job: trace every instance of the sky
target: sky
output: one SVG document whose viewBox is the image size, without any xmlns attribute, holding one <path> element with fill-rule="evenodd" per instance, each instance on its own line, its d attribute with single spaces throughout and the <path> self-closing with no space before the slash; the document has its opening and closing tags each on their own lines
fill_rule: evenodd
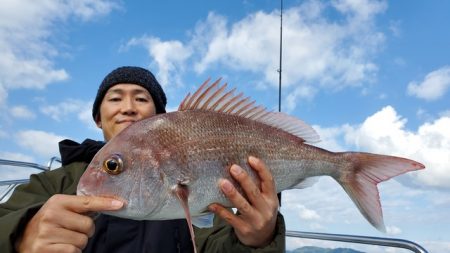
<svg viewBox="0 0 450 253">
<path fill-rule="evenodd" d="M 387 234 L 380 233 L 366 221 L 340 186 L 330 178 L 322 177 L 310 188 L 283 192 L 281 211 L 284 215 L 289 230 L 402 238 L 418 242 L 430 252 L 450 252 L 450 125 L 450 11 L 450 1 L 387 1 L 353 0 L 315 1 L 284 0 L 283 25 L 281 111 L 310 123 L 322 138 L 318 146 L 334 151 L 361 151 L 408 157 L 424 164 L 427 169 L 400 176 L 379 185 Z M 0 144 L 0 159 L 26 161 L 45 165 L 51 157 L 58 156 L 58 141 L 67 138 L 80 142 L 87 138 L 102 140 L 103 136 L 92 120 L 91 109 L 98 86 L 105 75 L 118 66 L 134 65 L 151 69 L 167 93 L 169 111 L 174 111 L 187 93 L 194 90 L 207 78 L 220 78 L 271 110 L 278 111 L 278 92 L 280 44 L 280 1 L 269 0 L 191 1 L 168 0 L 164 1 L 64 0 L 0 0 Z M 33 170 L 1 166 L 0 180 L 26 178 Z M 291 249 L 311 244 L 328 247 L 343 246 L 337 243 L 294 239 L 288 239 L 286 248 Z M 354 245 L 367 252 L 405 252 L 409 251 Z"/>
</svg>

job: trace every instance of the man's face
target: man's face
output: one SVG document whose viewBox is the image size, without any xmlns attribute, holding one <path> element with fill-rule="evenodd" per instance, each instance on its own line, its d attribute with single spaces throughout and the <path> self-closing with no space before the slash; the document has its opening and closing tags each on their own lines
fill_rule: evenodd
<svg viewBox="0 0 450 253">
<path fill-rule="evenodd" d="M 151 96 L 147 90 L 139 85 L 131 84 L 117 84 L 110 88 L 106 93 L 100 105 L 100 116 L 96 120 L 97 126 L 102 129 L 105 140 L 107 141 L 119 133 L 129 125 L 136 121 L 156 115 L 156 110 L 154 102 Z"/>
</svg>

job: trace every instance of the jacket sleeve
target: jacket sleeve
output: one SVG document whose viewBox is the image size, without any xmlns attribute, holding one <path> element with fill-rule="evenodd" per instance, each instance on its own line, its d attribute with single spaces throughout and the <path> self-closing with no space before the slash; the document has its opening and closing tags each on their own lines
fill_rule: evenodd
<svg viewBox="0 0 450 253">
<path fill-rule="evenodd" d="M 233 228 L 220 218 L 216 217 L 212 228 L 195 228 L 196 245 L 199 252 L 227 252 L 244 253 L 248 252 L 257 253 L 272 253 L 285 252 L 285 223 L 282 214 L 278 213 L 274 238 L 270 244 L 263 248 L 253 248 L 242 244 L 235 235 Z"/>
<path fill-rule="evenodd" d="M 78 180 L 84 170 L 82 166 L 86 166 L 81 163 L 77 163 L 51 171 L 31 175 L 29 183 L 18 186 L 14 191 L 10 198 L 4 203 L 0 204 L 0 252 L 14 252 L 14 244 L 17 238 L 20 236 L 28 222 L 40 208 L 52 195 L 60 193 L 67 194 L 75 194 Z"/>
</svg>

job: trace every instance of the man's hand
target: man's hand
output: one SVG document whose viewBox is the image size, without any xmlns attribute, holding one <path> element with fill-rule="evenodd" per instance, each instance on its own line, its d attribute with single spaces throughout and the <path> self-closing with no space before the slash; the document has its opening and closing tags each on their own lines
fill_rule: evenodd
<svg viewBox="0 0 450 253">
<path fill-rule="evenodd" d="M 279 205 L 274 179 L 266 166 L 261 160 L 254 157 L 248 157 L 249 164 L 258 174 L 260 181 L 260 186 L 258 187 L 249 175 L 240 166 L 236 165 L 231 166 L 230 171 L 235 180 L 239 183 L 246 195 L 247 199 L 242 196 L 236 189 L 230 181 L 224 179 L 219 183 L 222 190 L 227 197 L 239 211 L 239 215 L 236 215 L 217 203 L 209 206 L 210 210 L 224 219 L 232 226 L 240 242 L 248 246 L 257 247 L 264 247 L 272 241 L 274 235 Z"/>
<path fill-rule="evenodd" d="M 44 252 L 81 252 L 87 244 L 89 237 L 93 235 L 95 228 L 93 219 L 85 214 L 92 212 L 120 209 L 124 203 L 117 200 L 107 198 L 88 196 L 58 195 L 54 195 L 46 202 L 28 223 L 22 236 L 16 244 L 16 250 L 21 253 Z"/>
</svg>

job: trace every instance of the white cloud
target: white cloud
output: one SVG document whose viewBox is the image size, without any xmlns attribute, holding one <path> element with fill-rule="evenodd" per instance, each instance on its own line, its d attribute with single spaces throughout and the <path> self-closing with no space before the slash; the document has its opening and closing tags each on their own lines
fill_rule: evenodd
<svg viewBox="0 0 450 253">
<path fill-rule="evenodd" d="M 92 115 L 92 103 L 86 103 L 77 113 L 77 118 L 82 122 L 88 127 L 91 129 L 97 130 L 100 132 L 101 132 L 94 121 Z"/>
<path fill-rule="evenodd" d="M 139 38 L 133 38 L 128 41 L 127 45 L 122 48 L 122 50 L 132 46 L 140 45 L 144 47 L 153 61 L 153 65 L 158 69 L 156 76 L 158 77 L 158 81 L 166 88 L 169 83 L 176 84 L 181 84 L 180 73 L 183 71 L 185 62 L 192 54 L 191 49 L 187 47 L 180 41 L 162 41 L 158 38 L 143 36 Z"/>
<path fill-rule="evenodd" d="M 56 55 L 55 49 L 47 43 L 46 39 L 50 36 L 51 23 L 64 18 L 64 11 L 59 12 L 56 2 L 47 1 L 42 3 L 31 1 L 18 1 L 10 0 L 2 4 L 0 15 L 2 18 L 0 25 L 0 51 L 2 55 L 0 62 L 0 71 L 1 81 L 9 88 L 17 88 L 21 87 L 34 88 L 43 88 L 50 82 L 63 80 L 68 77 L 67 73 L 63 70 L 53 68 L 52 63 L 49 57 Z"/>
<path fill-rule="evenodd" d="M 350 18 L 356 19 L 361 21 L 365 20 L 369 20 L 373 18 L 373 16 L 379 13 L 384 11 L 387 7 L 387 3 L 384 1 L 359 0 L 336 0 L 331 2 L 339 11 L 346 14 L 350 14 Z"/>
<path fill-rule="evenodd" d="M 334 6 L 311 1 L 285 11 L 283 21 L 283 85 L 288 90 L 295 86 L 284 102 L 288 111 L 295 109 L 297 100 L 314 97 L 318 88 L 323 87 L 338 89 L 348 86 L 357 86 L 366 81 L 371 82 L 379 68 L 370 60 L 384 42 L 384 35 L 375 30 L 373 23 L 376 14 L 383 12 L 387 5 L 383 2 L 361 1 L 335 1 L 334 7 L 341 11 L 344 21 L 338 22 L 325 19 L 325 12 Z M 226 66 L 231 69 L 248 71 L 263 76 L 266 83 L 275 86 L 278 82 L 278 75 L 277 71 L 279 62 L 278 54 L 279 50 L 279 11 L 269 13 L 258 11 L 235 23 L 228 26 L 226 18 L 210 12 L 206 21 L 198 23 L 191 44 L 195 52 L 200 52 L 199 59 L 195 64 L 195 69 L 199 73 L 222 66 Z"/>
<path fill-rule="evenodd" d="M 292 93 L 288 108 L 295 107 L 295 99 L 299 97 L 313 97 L 319 87 L 337 89 L 372 81 L 378 69 L 372 58 L 384 43 L 384 35 L 376 30 L 374 23 L 375 17 L 386 9 L 386 2 L 372 1 L 334 1 L 334 4 L 326 4 L 316 1 L 308 1 L 303 4 L 285 10 L 283 21 L 283 81 L 286 88 L 297 86 Z M 226 18 L 211 11 L 205 21 L 198 22 L 191 34 L 190 40 L 185 43 L 178 41 L 163 41 L 158 38 L 144 36 L 140 38 L 132 38 L 125 47 L 136 45 L 146 45 L 147 51 L 158 67 L 163 81 L 170 80 L 170 75 L 183 68 L 183 64 L 191 64 L 199 74 L 209 70 L 226 67 L 231 70 L 250 72 L 262 77 L 265 83 L 275 86 L 278 82 L 279 46 L 279 10 L 270 13 L 259 11 L 251 14 L 235 23 L 229 24 Z M 336 11 L 341 18 L 339 22 L 325 18 L 328 11 Z"/>
<path fill-rule="evenodd" d="M 386 229 L 387 234 L 390 235 L 394 236 L 398 235 L 402 233 L 402 230 L 399 228 L 395 226 L 387 226 Z"/>
<path fill-rule="evenodd" d="M 87 102 L 79 100 L 71 99 L 67 100 L 55 105 L 50 105 L 42 106 L 40 109 L 42 113 L 50 117 L 54 120 L 57 121 L 61 121 L 70 114 L 79 112 L 86 107 Z"/>
<path fill-rule="evenodd" d="M 321 136 L 322 142 L 318 143 L 319 146 L 336 151 L 342 151 L 343 147 L 340 144 L 339 138 L 343 135 L 348 145 L 355 146 L 357 150 L 392 155 L 402 156 L 416 160 L 423 163 L 426 167 L 426 169 L 417 173 L 409 173 L 410 176 L 417 180 L 416 183 L 424 184 L 428 186 L 449 187 L 450 177 L 446 172 L 450 159 L 448 151 L 450 148 L 450 134 L 447 130 L 450 126 L 450 117 L 444 116 L 430 123 L 426 123 L 419 127 L 416 132 L 405 130 L 406 119 L 400 117 L 393 107 L 387 106 L 368 118 L 360 126 L 353 126 L 345 125 L 341 127 L 329 128 L 314 127 Z"/>
<path fill-rule="evenodd" d="M 365 120 L 360 126 L 349 128 L 346 134 L 346 139 L 348 143 L 355 145 L 359 149 L 370 152 L 401 156 L 416 160 L 422 163 L 426 166 L 426 170 L 415 173 L 407 173 L 412 177 L 416 179 L 418 183 L 433 186 L 448 188 L 450 180 L 450 173 L 448 173 L 448 164 L 450 164 L 450 157 L 449 153 L 450 147 L 450 118 L 444 116 L 430 123 L 426 123 L 420 126 L 416 132 L 405 129 L 406 119 L 399 116 L 393 107 L 387 106 Z"/>
<path fill-rule="evenodd" d="M 450 164 L 450 156 L 448 155 L 450 151 L 450 118 L 445 115 L 429 123 L 425 123 L 419 127 L 417 131 L 406 130 L 405 125 L 407 120 L 398 115 L 394 108 L 390 106 L 386 106 L 379 111 L 367 118 L 361 125 L 355 126 L 346 125 L 336 128 L 324 129 L 329 133 L 334 133 L 329 136 L 338 140 L 342 134 L 347 144 L 355 147 L 359 151 L 363 151 L 375 153 L 406 157 L 415 160 L 424 164 L 426 169 L 418 172 L 414 172 L 406 174 L 418 184 L 430 186 L 449 188 L 450 176 L 448 172 L 448 164 Z M 337 150 L 342 150 L 340 146 L 335 141 L 331 141 L 324 140 L 329 143 L 325 146 L 336 147 Z M 318 128 L 322 132 L 325 130 Z"/>
<path fill-rule="evenodd" d="M 296 229 L 307 226 L 312 227 L 318 227 L 320 226 L 328 231 L 332 230 L 333 226 L 337 224 L 341 224 L 342 221 L 347 220 L 350 227 L 362 223 L 366 227 L 370 225 L 359 212 L 357 208 L 337 182 L 330 177 L 320 177 L 318 182 L 311 187 L 299 190 L 291 190 L 283 192 L 281 210 L 284 215 L 291 221 L 288 225 L 288 229 Z M 340 233 L 346 230 L 340 226 Z"/>
<path fill-rule="evenodd" d="M 72 120 L 71 115 L 75 115 L 77 119 L 82 122 L 91 129 L 98 129 L 92 117 L 92 101 L 86 101 L 74 99 L 68 99 L 63 101 L 58 104 L 41 106 L 40 111 L 54 120 L 59 122 L 62 121 Z"/>
<path fill-rule="evenodd" d="M 310 2 L 285 10 L 283 33 L 284 48 L 283 57 L 284 67 L 283 78 L 287 86 L 301 82 L 307 83 L 316 82 L 330 86 L 337 86 L 356 85 L 362 81 L 370 79 L 372 74 L 376 72 L 377 68 L 370 60 L 371 52 L 376 51 L 384 39 L 382 34 L 372 30 L 373 15 L 384 10 L 371 4 L 362 4 L 357 8 L 341 0 L 343 16 L 348 17 L 347 21 L 340 24 L 326 20 L 323 13 L 330 7 L 317 2 Z M 259 12 L 252 14 L 227 28 L 225 19 L 211 13 L 201 27 L 200 32 L 195 35 L 212 39 L 204 45 L 207 49 L 200 62 L 196 65 L 199 72 L 205 71 L 215 64 L 220 63 L 231 68 L 256 72 L 262 71 L 265 78 L 268 83 L 276 84 L 277 75 L 279 43 L 277 39 L 279 35 L 279 23 L 279 14 L 277 10 L 271 13 Z M 204 31 L 216 34 L 203 36 Z M 211 29 L 203 29 L 204 25 Z"/>
<path fill-rule="evenodd" d="M 0 81 L 6 89 L 17 88 L 45 88 L 49 83 L 66 80 L 69 76 L 65 69 L 55 68 L 54 59 L 60 53 L 56 43 L 52 42 L 52 38 L 57 38 L 54 33 L 58 26 L 67 21 L 70 17 L 74 17 L 87 20 L 109 13 L 117 4 L 110 1 L 101 0 L 63 1 L 56 1 L 46 0 L 40 1 L 18 0 L 4 0 L 0 9 L 0 47 Z M 63 44 L 59 40 L 58 44 Z"/>
<path fill-rule="evenodd" d="M 444 96 L 448 89 L 450 89 L 450 66 L 445 66 L 429 73 L 428 73 L 422 82 L 418 83 L 415 81 L 409 83 L 407 91 L 409 95 L 415 96 L 419 98 L 424 99 L 429 101 L 436 100 Z"/>
<path fill-rule="evenodd" d="M 2 159 L 18 161 L 27 162 L 32 162 L 35 160 L 31 156 L 19 153 L 7 152 L 0 152 L 0 158 Z"/>
<path fill-rule="evenodd" d="M 178 106 L 174 106 L 176 107 L 166 107 L 166 112 L 173 112 L 178 111 Z"/>
<path fill-rule="evenodd" d="M 284 100 L 282 104 L 286 106 L 284 111 L 289 112 L 293 111 L 296 107 L 297 105 L 297 101 L 300 101 L 314 97 L 317 92 L 317 89 L 311 86 L 303 85 L 304 86 L 299 86 L 295 88 L 292 92 L 290 92 Z"/>
<path fill-rule="evenodd" d="M 294 190 L 283 192 L 281 210 L 285 218 L 288 230 L 295 230 L 304 231 L 308 228 L 316 232 L 321 230 L 327 233 L 348 234 L 364 234 L 370 236 L 377 236 L 386 237 L 386 234 L 382 234 L 370 228 L 370 224 L 365 220 L 343 190 L 330 177 L 322 177 L 319 182 L 312 187 L 300 190 Z M 444 235 L 449 217 L 447 210 L 449 209 L 448 192 L 431 189 L 420 189 L 407 187 L 394 180 L 390 180 L 379 185 L 381 205 L 383 209 L 384 219 L 389 237 L 400 237 L 412 240 L 416 239 L 416 227 L 421 227 L 422 233 L 428 231 Z M 301 206 L 307 206 L 308 210 L 313 210 L 322 218 L 319 220 L 307 220 L 299 219 L 298 211 Z M 448 252 L 444 250 L 448 242 L 418 242 L 431 252 Z M 302 241 L 307 245 L 322 245 L 326 242 L 330 248 L 343 247 L 340 243 L 328 241 Z M 365 252 L 385 252 L 386 248 L 359 249 Z M 287 244 L 288 249 L 295 248 L 298 242 L 291 242 Z M 434 227 L 438 223 L 443 225 L 439 227 Z M 431 250 L 432 248 L 442 250 Z"/>
<path fill-rule="evenodd" d="M 450 242 L 440 241 L 427 241 L 423 243 L 424 247 L 429 251 L 427 252 L 450 252 Z"/>
<path fill-rule="evenodd" d="M 313 231 L 324 230 L 325 228 L 324 226 L 318 223 L 311 223 L 309 226 L 309 228 Z"/>
<path fill-rule="evenodd" d="M 390 106 L 386 106 L 378 112 L 370 116 L 363 122 L 361 126 L 357 126 L 347 133 L 346 137 L 348 142 L 355 145 L 359 149 L 363 149 L 378 152 L 389 152 L 401 150 L 401 147 L 409 147 L 413 149 L 409 151 L 403 150 L 407 153 L 411 154 L 416 152 L 419 147 L 419 139 L 411 132 L 403 130 L 407 120 L 398 116 L 394 108 Z"/>
<path fill-rule="evenodd" d="M 15 106 L 10 109 L 10 113 L 13 117 L 21 119 L 33 119 L 37 116 L 34 113 L 25 106 Z"/>
<path fill-rule="evenodd" d="M 299 212 L 300 219 L 301 218 L 307 220 L 320 220 L 320 217 L 316 211 L 309 209 L 303 206 L 301 206 Z"/>
<path fill-rule="evenodd" d="M 48 159 L 54 156 L 58 156 L 59 153 L 58 142 L 68 137 L 60 136 L 55 134 L 42 131 L 34 130 L 27 130 L 23 131 L 17 133 L 16 138 L 16 142 L 21 146 L 26 148 L 30 150 L 34 153 Z"/>
<path fill-rule="evenodd" d="M 447 210 L 449 203 L 448 193 L 445 189 L 449 187 L 450 178 L 448 171 L 450 143 L 450 134 L 446 130 L 450 128 L 450 118 L 442 117 L 432 122 L 423 124 L 415 132 L 405 129 L 406 120 L 397 114 L 393 107 L 387 106 L 369 117 L 360 125 L 346 125 L 330 128 L 314 126 L 321 137 L 320 147 L 335 151 L 352 150 L 407 157 L 426 164 L 427 169 L 417 172 L 413 172 L 379 184 L 380 196 L 388 233 L 395 235 L 400 233 L 404 236 L 411 236 L 408 224 L 416 223 L 421 224 L 434 224 L 440 220 L 448 220 Z M 342 233 L 356 233 L 360 227 L 368 228 L 368 224 L 347 195 L 331 177 L 321 177 L 318 183 L 309 188 L 298 190 L 291 190 L 283 193 L 282 212 L 288 220 L 288 229 L 301 230 L 305 227 L 321 228 L 329 232 Z M 433 211 L 433 215 L 426 215 Z M 342 226 L 343 222 L 348 226 Z"/>
<path fill-rule="evenodd" d="M 448 167 L 450 163 L 450 133 L 448 130 L 450 127 L 450 117 L 441 117 L 433 122 L 424 124 L 419 128 L 418 133 L 421 139 L 421 144 L 423 148 L 420 151 L 418 155 L 418 159 L 422 160 L 427 167 L 426 172 L 417 175 L 420 181 L 429 185 L 444 187 L 449 188 L 450 176 L 448 172 Z"/>
<path fill-rule="evenodd" d="M 72 11 L 75 16 L 79 17 L 83 20 L 86 21 L 97 18 L 101 16 L 107 15 L 115 9 L 121 9 L 120 4 L 116 2 L 105 0 L 79 0 L 77 1 L 67 1 L 66 8 L 70 11 Z"/>
<path fill-rule="evenodd" d="M 196 71 L 200 73 L 204 72 L 207 68 L 209 64 L 211 64 L 226 55 L 226 50 L 222 47 L 225 45 L 221 42 L 226 40 L 227 32 L 227 22 L 226 18 L 216 14 L 212 12 L 210 12 L 207 17 L 206 21 L 197 23 L 197 24 L 194 30 L 193 37 L 191 42 L 193 46 L 202 57 L 201 61 L 194 64 Z"/>
<path fill-rule="evenodd" d="M 336 127 L 324 128 L 320 126 L 316 125 L 312 126 L 316 131 L 320 137 L 321 141 L 314 145 L 334 152 L 343 151 L 345 150 L 343 146 L 339 143 L 343 142 L 339 140 L 340 136 L 345 133 L 347 127 L 349 126 Z"/>
</svg>

